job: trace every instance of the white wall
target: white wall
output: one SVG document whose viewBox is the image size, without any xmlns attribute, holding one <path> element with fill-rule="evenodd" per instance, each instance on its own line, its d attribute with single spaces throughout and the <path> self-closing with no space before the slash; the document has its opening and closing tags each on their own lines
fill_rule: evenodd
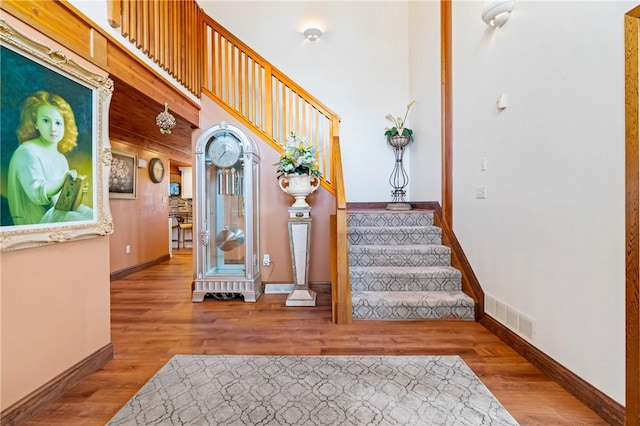
<svg viewBox="0 0 640 426">
<path fill-rule="evenodd" d="M 414 1 L 409 4 L 409 13 L 410 35 L 409 41 L 410 91 L 412 98 L 418 100 L 411 112 L 411 126 L 415 134 L 414 142 L 410 147 L 410 193 L 412 201 L 441 201 L 441 142 L 442 138 L 441 127 L 441 56 L 440 1 Z"/>
<path fill-rule="evenodd" d="M 624 288 L 625 284 L 624 175 L 624 80 L 623 15 L 637 3 L 609 1 L 573 2 L 517 1 L 510 19 L 501 29 L 489 29 L 479 17 L 485 2 L 455 1 L 453 7 L 453 93 L 454 229 L 485 291 L 536 321 L 535 346 L 617 401 L 624 404 Z M 487 200 L 475 200 L 475 186 L 487 185 Z M 509 107 L 500 113 L 496 108 L 497 97 L 505 93 Z M 479 171 L 480 158 L 487 157 L 487 171 Z"/>
</svg>

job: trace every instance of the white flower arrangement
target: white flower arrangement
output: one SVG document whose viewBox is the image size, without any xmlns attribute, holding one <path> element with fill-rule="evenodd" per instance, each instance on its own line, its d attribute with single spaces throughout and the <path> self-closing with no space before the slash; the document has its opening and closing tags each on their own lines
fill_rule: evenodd
<svg viewBox="0 0 640 426">
<path fill-rule="evenodd" d="M 404 127 L 409 111 L 416 102 L 415 100 L 407 105 L 405 114 L 404 118 L 400 117 L 395 117 L 391 114 L 388 114 L 384 117 L 388 120 L 394 123 L 394 126 L 390 128 L 389 127 L 385 128 L 385 136 L 390 137 L 397 136 L 401 136 L 412 137 L 413 132 L 411 129 Z"/>
<path fill-rule="evenodd" d="M 285 175 L 294 174 L 302 175 L 307 174 L 313 176 L 321 176 L 318 163 L 316 157 L 315 148 L 307 142 L 307 138 L 299 138 L 292 131 L 287 138 L 285 148 L 280 157 L 279 161 L 273 164 L 278 166 L 277 173 L 278 178 Z"/>
</svg>

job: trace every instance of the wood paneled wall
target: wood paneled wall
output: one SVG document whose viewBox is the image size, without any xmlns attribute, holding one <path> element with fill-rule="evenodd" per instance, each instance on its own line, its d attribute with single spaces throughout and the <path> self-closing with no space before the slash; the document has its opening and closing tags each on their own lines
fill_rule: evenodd
<svg viewBox="0 0 640 426">
<path fill-rule="evenodd" d="M 640 56 L 640 5 L 625 15 L 625 111 L 626 159 L 625 163 L 626 185 L 626 323 L 626 414 L 625 425 L 630 426 L 640 426 L 640 206 L 640 141 L 639 104 L 640 70 L 639 66 Z"/>
<path fill-rule="evenodd" d="M 105 70 L 107 69 L 107 37 L 96 30 L 88 23 L 72 8 L 61 7 L 60 3 L 51 1 L 23 0 L 4 0 L 0 3 L 2 8 L 18 19 L 30 25 L 37 30 L 64 46 L 71 51 Z"/>
</svg>

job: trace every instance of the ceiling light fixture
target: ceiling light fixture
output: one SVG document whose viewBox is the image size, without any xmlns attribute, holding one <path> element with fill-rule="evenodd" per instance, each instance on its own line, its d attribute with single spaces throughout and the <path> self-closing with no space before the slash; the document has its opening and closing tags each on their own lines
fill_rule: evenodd
<svg viewBox="0 0 640 426">
<path fill-rule="evenodd" d="M 515 0 L 494 0 L 482 11 L 481 16 L 482 20 L 488 25 L 494 27 L 500 27 L 507 21 L 514 6 Z"/>
<path fill-rule="evenodd" d="M 303 34 L 304 34 L 305 38 L 311 41 L 315 41 L 319 39 L 321 37 L 322 33 L 321 29 L 315 28 L 309 28 L 305 30 Z"/>
<path fill-rule="evenodd" d="M 165 102 L 164 111 L 158 114 L 156 118 L 156 123 L 159 127 L 162 134 L 171 134 L 171 130 L 175 127 L 176 123 L 176 119 L 168 110 L 168 104 L 169 103 Z"/>
</svg>

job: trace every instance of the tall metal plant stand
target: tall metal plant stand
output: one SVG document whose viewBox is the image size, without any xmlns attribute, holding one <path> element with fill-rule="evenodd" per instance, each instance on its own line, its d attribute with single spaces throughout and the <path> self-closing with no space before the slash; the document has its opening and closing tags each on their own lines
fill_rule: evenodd
<svg viewBox="0 0 640 426">
<path fill-rule="evenodd" d="M 403 165 L 403 158 L 405 147 L 411 142 L 412 138 L 409 136 L 392 136 L 387 139 L 389 144 L 393 147 L 395 160 L 394 167 L 389 179 L 389 183 L 393 187 L 392 196 L 392 202 L 386 205 L 386 209 L 389 210 L 403 211 L 412 209 L 410 204 L 406 202 L 405 197 L 406 193 L 405 189 L 408 184 L 409 179 Z"/>
</svg>

